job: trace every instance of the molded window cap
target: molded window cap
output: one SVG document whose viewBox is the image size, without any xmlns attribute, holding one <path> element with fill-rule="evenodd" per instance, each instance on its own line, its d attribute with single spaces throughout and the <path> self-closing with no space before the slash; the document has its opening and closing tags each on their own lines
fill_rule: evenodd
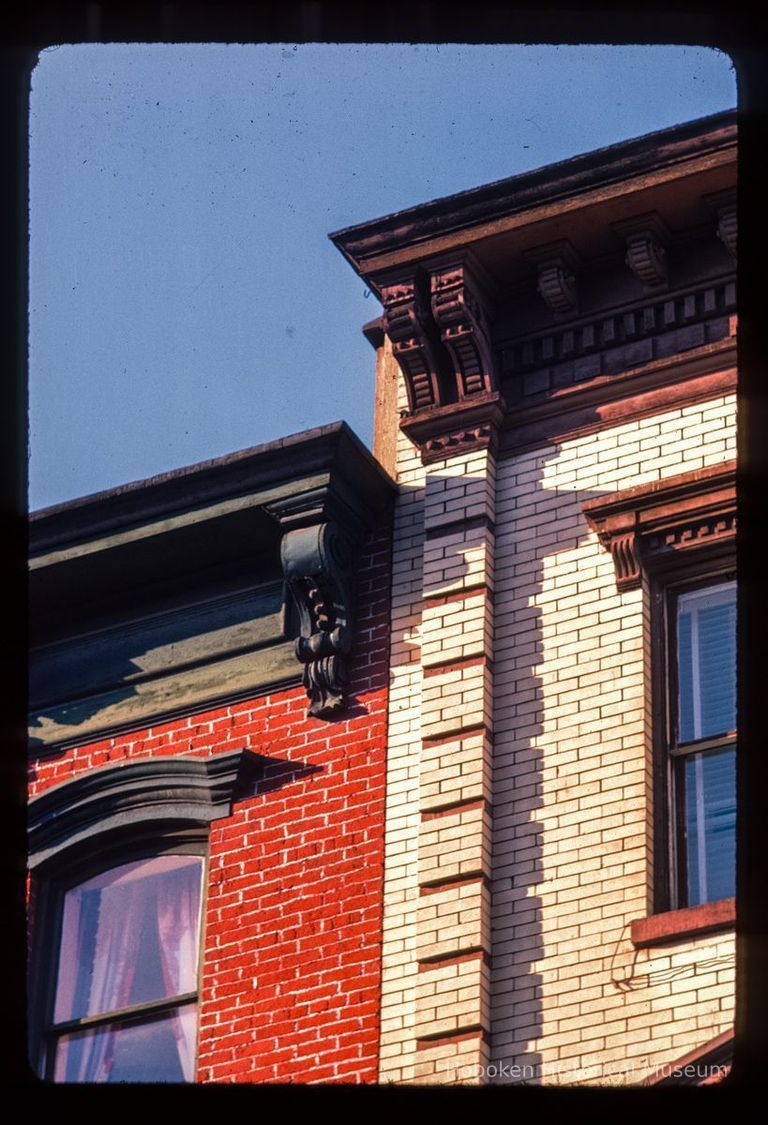
<svg viewBox="0 0 768 1125">
<path fill-rule="evenodd" d="M 264 758 L 245 748 L 207 758 L 185 756 L 169 756 L 130 761 L 94 770 L 55 786 L 30 801 L 28 811 L 29 866 L 34 869 L 66 849 L 117 828 L 154 821 L 206 824 L 230 815 L 236 793 L 263 775 Z"/>
<path fill-rule="evenodd" d="M 677 475 L 587 501 L 582 507 L 587 521 L 611 554 L 615 568 L 617 589 L 621 591 L 640 587 L 643 569 L 651 569 L 671 556 L 724 543 L 735 544 L 736 511 L 735 460 Z"/>
</svg>

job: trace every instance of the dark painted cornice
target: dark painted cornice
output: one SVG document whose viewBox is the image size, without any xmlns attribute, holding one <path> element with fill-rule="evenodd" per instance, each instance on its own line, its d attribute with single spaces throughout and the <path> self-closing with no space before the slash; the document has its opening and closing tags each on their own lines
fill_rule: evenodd
<svg viewBox="0 0 768 1125">
<path fill-rule="evenodd" d="M 191 583 L 197 600 L 224 592 L 216 585 L 224 572 L 251 586 L 274 581 L 280 572 L 280 536 L 289 527 L 307 526 L 330 519 L 365 534 L 388 508 L 396 486 L 345 422 L 338 422 L 218 458 L 34 512 L 30 520 L 30 555 L 32 627 L 51 635 L 52 616 L 74 617 L 72 628 L 80 632 L 102 624 L 97 618 L 105 606 L 126 602 L 132 615 L 134 604 L 153 599 L 152 612 L 165 611 L 177 595 Z M 70 626 L 63 624 L 54 631 L 59 638 Z"/>
<path fill-rule="evenodd" d="M 359 275 L 368 280 L 368 262 L 399 250 L 421 246 L 428 254 L 430 241 L 439 236 L 461 231 L 534 208 L 556 203 L 624 181 L 675 166 L 682 168 L 687 161 L 733 147 L 736 139 L 736 110 L 729 110 L 618 143 L 475 188 L 431 201 L 333 232 L 328 236 Z"/>
<path fill-rule="evenodd" d="M 265 690 L 304 679 L 308 690 L 320 678 L 333 680 L 333 708 L 344 706 L 341 679 L 353 629 L 353 595 L 360 547 L 373 527 L 387 523 L 396 486 L 346 424 L 339 422 L 36 512 L 32 515 L 30 573 L 32 653 L 31 746 L 36 747 L 85 741 L 226 701 L 251 697 Z M 331 615 L 306 610 L 319 591 L 331 599 Z M 296 600 L 302 629 L 299 649 L 286 584 Z M 342 552 L 351 555 L 343 576 L 336 563 Z M 296 550 L 297 542 L 335 547 Z M 325 715 L 328 692 L 313 713 Z"/>
<path fill-rule="evenodd" d="M 318 484 L 309 482 L 312 477 L 326 478 L 332 492 L 344 486 L 350 503 L 364 519 L 384 506 L 395 485 L 345 422 L 336 422 L 256 446 L 83 497 L 30 513 L 30 553 L 33 559 L 67 547 L 96 540 L 111 533 L 146 529 L 155 520 L 181 520 L 185 516 L 211 508 L 210 518 L 235 510 L 252 497 L 255 507 L 275 496 L 298 495 Z"/>
</svg>

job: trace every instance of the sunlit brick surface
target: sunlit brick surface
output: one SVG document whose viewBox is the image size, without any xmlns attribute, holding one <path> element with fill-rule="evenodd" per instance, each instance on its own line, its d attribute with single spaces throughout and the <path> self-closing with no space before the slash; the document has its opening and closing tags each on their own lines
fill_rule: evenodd
<svg viewBox="0 0 768 1125">
<path fill-rule="evenodd" d="M 652 792 L 650 726 L 645 687 L 649 671 L 642 589 L 617 593 L 612 559 L 587 526 L 580 507 L 588 499 L 692 469 L 713 465 L 735 457 L 735 403 L 731 397 L 676 410 L 502 462 L 498 466 L 494 675 L 493 1061 L 537 1069 L 544 1081 L 630 1082 L 700 1046 L 733 1023 L 734 936 L 704 937 L 661 948 L 635 950 L 629 939 L 629 922 L 649 913 L 652 875 Z"/>
<path fill-rule="evenodd" d="M 255 794 L 236 801 L 232 816 L 211 825 L 197 1077 L 200 1082 L 376 1082 L 378 1057 L 386 711 L 387 699 L 389 537 L 378 533 L 361 565 L 350 693 L 356 707 L 347 718 L 332 722 L 306 718 L 307 700 L 301 687 L 245 701 L 95 743 L 32 759 L 32 794 L 98 766 L 147 756 L 188 754 L 206 756 L 246 747 L 273 761 Z"/>
<path fill-rule="evenodd" d="M 732 1026 L 734 935 L 713 935 L 637 951 L 629 941 L 629 923 L 649 913 L 653 870 L 648 627 L 643 589 L 618 594 L 612 559 L 586 524 L 581 505 L 589 499 L 735 457 L 735 401 L 730 395 L 496 461 L 486 451 L 425 467 L 404 435 L 398 435 L 399 497 L 395 515 L 380 1079 L 398 1082 L 633 1083 Z"/>
</svg>

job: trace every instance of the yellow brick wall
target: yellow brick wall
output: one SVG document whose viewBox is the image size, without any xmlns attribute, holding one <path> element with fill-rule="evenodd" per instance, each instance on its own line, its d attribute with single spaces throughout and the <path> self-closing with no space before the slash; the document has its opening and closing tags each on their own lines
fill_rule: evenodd
<svg viewBox="0 0 768 1125">
<path fill-rule="evenodd" d="M 380 1082 L 413 1082 L 416 1078 L 415 1030 L 417 989 L 420 984 L 417 959 L 419 894 L 418 877 L 419 836 L 421 823 L 419 802 L 421 743 L 421 617 L 424 545 L 424 470 L 417 450 L 400 431 L 396 439 L 399 492 L 394 514 L 389 714 L 387 765 L 386 822 L 380 1060 Z M 403 378 L 399 379 L 398 408 L 407 407 Z M 458 1062 L 462 1056 L 455 1050 L 447 1050 L 447 1057 Z"/>
<path fill-rule="evenodd" d="M 652 875 L 650 717 L 647 712 L 648 636 L 643 590 L 617 593 L 611 558 L 588 528 L 580 507 L 588 499 L 735 457 L 735 401 L 728 396 L 496 462 L 484 452 L 425 468 L 407 437 L 397 435 L 399 496 L 395 516 L 386 831 L 380 1082 L 633 1082 L 707 1041 L 732 1023 L 734 955 L 732 934 L 718 935 L 637 951 L 629 941 L 629 922 L 648 913 Z M 424 894 L 424 883 L 481 865 L 492 873 L 491 888 L 476 882 Z M 494 510 L 495 532 L 475 526 L 435 540 L 424 528 Z M 456 742 L 428 743 L 467 708 L 484 728 Z M 466 959 L 425 970 L 424 960 L 460 950 L 462 942 L 492 950 L 491 965 Z M 431 809 L 479 796 L 491 802 L 493 851 L 488 857 L 488 814 L 478 807 L 432 819 Z M 490 1029 L 490 1038 L 441 1040 L 425 1052 L 423 1038 L 476 1022 Z M 492 658 L 492 681 L 477 664 L 445 674 L 438 665 L 483 654 Z M 494 602 L 473 590 L 484 583 Z"/>
<path fill-rule="evenodd" d="M 580 506 L 588 499 L 735 457 L 735 401 L 730 397 L 676 410 L 500 462 L 497 467 L 496 596 L 494 655 L 492 1063 L 531 1068 L 544 1082 L 634 1082 L 725 1030 L 732 1023 L 734 942 L 730 933 L 636 951 L 629 939 L 629 922 L 647 915 L 652 877 L 650 724 L 645 701 L 648 660 L 643 590 L 617 593 L 612 560 L 586 525 Z M 495 1081 L 510 1081 L 501 1071 Z"/>
</svg>

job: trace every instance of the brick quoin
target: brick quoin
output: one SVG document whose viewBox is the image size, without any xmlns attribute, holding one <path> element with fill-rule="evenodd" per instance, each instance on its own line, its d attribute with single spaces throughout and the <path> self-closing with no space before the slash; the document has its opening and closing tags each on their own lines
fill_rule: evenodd
<svg viewBox="0 0 768 1125">
<path fill-rule="evenodd" d="M 307 698 L 301 686 L 206 711 L 100 741 L 33 757 L 30 764 L 30 796 L 99 766 L 141 757 L 184 754 L 205 757 L 245 747 L 274 761 L 254 794 L 235 801 L 232 816 L 211 825 L 204 929 L 197 1082 L 319 1083 L 375 1083 L 377 1078 L 380 995 L 390 550 L 390 532 L 380 529 L 370 536 L 360 567 L 348 710 L 335 722 L 307 717 Z"/>
</svg>

